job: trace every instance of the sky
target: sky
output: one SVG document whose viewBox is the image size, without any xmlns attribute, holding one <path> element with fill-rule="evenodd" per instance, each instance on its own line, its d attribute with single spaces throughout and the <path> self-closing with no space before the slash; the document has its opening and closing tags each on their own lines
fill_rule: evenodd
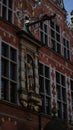
<svg viewBox="0 0 73 130">
<path fill-rule="evenodd" d="M 67 10 L 68 16 L 68 22 L 70 18 L 70 15 L 69 15 L 71 11 L 72 9 L 73 11 L 73 0 L 63 0 L 64 2 L 65 9 Z"/>
</svg>

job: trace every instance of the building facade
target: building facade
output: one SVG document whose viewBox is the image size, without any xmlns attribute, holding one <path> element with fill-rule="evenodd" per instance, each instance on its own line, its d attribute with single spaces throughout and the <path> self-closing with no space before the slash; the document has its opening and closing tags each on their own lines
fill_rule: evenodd
<svg viewBox="0 0 73 130">
<path fill-rule="evenodd" d="M 67 13 L 64 6 L 63 0 L 40 0 L 42 1 L 34 0 L 17 0 L 19 1 L 14 0 L 10 0 L 4 1 L 5 0 L 0 0 L 0 129 L 3 130 L 7 129 L 14 130 L 29 130 L 27 129 L 34 130 L 44 130 L 45 125 L 51 120 L 52 120 L 52 116 L 56 116 L 56 118 L 72 123 L 73 121 L 73 29 L 67 25 Z M 71 127 L 72 129 L 72 124 Z"/>
</svg>

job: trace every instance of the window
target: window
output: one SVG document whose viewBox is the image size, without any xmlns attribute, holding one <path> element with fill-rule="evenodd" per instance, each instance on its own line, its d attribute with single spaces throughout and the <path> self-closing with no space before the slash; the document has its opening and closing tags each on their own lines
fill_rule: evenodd
<svg viewBox="0 0 73 130">
<path fill-rule="evenodd" d="M 67 39 L 63 38 L 63 43 L 64 53 L 64 57 L 68 60 L 70 60 L 70 50 L 69 41 Z"/>
<path fill-rule="evenodd" d="M 42 45 L 47 45 L 48 47 L 48 27 L 46 23 L 41 22 L 40 25 L 40 39 L 42 43 Z"/>
<path fill-rule="evenodd" d="M 10 46 L 3 41 L 1 45 L 1 99 L 4 100 L 14 103 L 18 102 L 17 101 L 17 49 L 12 47 L 13 46 Z"/>
<path fill-rule="evenodd" d="M 40 24 L 40 38 L 42 45 L 45 45 L 49 47 L 54 51 L 58 53 L 60 55 L 62 55 L 62 45 L 61 34 L 61 30 L 60 25 L 56 23 L 53 21 L 47 21 L 43 23 L 42 21 Z M 63 45 L 64 47 L 64 54 L 67 59 L 71 58 L 70 57 L 69 55 L 70 55 L 69 49 L 70 51 L 69 47 L 69 44 L 67 40 L 65 44 L 67 45 Z"/>
<path fill-rule="evenodd" d="M 1 0 L 2 2 L 2 17 L 6 20 L 7 20 L 12 23 L 13 21 L 13 0 Z"/>
<path fill-rule="evenodd" d="M 56 72 L 56 86 L 57 94 L 57 98 L 58 112 L 58 117 L 63 119 L 67 119 L 67 104 L 66 99 L 67 101 L 66 96 L 66 91 L 65 80 L 65 76 L 61 74 L 58 72 Z"/>
<path fill-rule="evenodd" d="M 60 36 L 60 26 L 55 23 L 52 21 L 50 23 L 50 45 L 51 49 L 55 51 L 59 54 L 61 54 L 61 49 Z"/>
<path fill-rule="evenodd" d="M 71 80 L 71 95 L 72 107 L 72 112 L 73 110 L 73 80 Z"/>
<path fill-rule="evenodd" d="M 70 80 L 71 92 L 71 100 L 72 112 L 72 120 L 73 118 L 73 79 Z"/>
<path fill-rule="evenodd" d="M 44 65 L 41 63 L 39 63 L 39 76 L 40 74 L 39 78 L 40 88 L 40 93 L 43 100 L 41 111 L 46 114 L 49 114 L 50 116 L 51 112 L 51 98 L 50 85 L 50 71 L 48 66 Z"/>
</svg>

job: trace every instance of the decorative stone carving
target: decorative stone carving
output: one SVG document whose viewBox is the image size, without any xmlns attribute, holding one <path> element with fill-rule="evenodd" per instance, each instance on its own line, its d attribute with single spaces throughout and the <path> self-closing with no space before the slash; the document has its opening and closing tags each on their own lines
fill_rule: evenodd
<svg viewBox="0 0 73 130">
<path fill-rule="evenodd" d="M 19 92 L 19 96 L 20 102 L 23 107 L 27 109 L 33 110 L 37 112 L 38 112 L 40 107 L 42 104 L 41 98 L 39 94 L 39 86 L 38 71 L 38 66 L 37 68 L 38 64 L 38 58 L 39 57 L 35 56 L 34 55 L 35 59 L 32 58 L 34 57 L 27 53 L 24 54 L 24 49 L 22 49 L 21 56 L 22 56 L 21 59 L 21 90 Z M 36 75 L 35 77 L 34 79 L 34 75 Z M 34 81 L 35 79 L 35 83 Z"/>
<path fill-rule="evenodd" d="M 64 9 L 64 4 L 63 0 L 53 0 L 53 1 L 56 5 L 62 9 Z"/>
</svg>

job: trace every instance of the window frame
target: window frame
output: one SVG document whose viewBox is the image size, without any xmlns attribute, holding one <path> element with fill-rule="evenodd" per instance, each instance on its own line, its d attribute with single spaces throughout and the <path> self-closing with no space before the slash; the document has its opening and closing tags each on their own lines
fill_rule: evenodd
<svg viewBox="0 0 73 130">
<path fill-rule="evenodd" d="M 71 85 L 73 85 L 73 79 L 70 80 L 71 92 L 71 97 L 72 109 L 73 112 L 73 98 L 72 100 L 73 96 L 72 98 L 73 94 L 73 89 Z M 72 82 L 72 83 L 71 84 L 71 82 Z"/>
<path fill-rule="evenodd" d="M 17 96 L 15 93 L 14 97 L 15 95 L 15 100 L 12 101 L 12 99 L 10 93 L 10 88 L 12 87 L 9 85 L 13 83 L 16 87 L 16 93 L 18 89 L 18 49 L 17 48 L 2 40 L 1 39 L 0 50 L 0 60 L 2 63 L 2 59 L 5 60 L 9 62 L 9 67 L 8 65 L 7 71 L 9 75 L 8 76 L 6 75 L 2 75 L 1 69 L 2 71 L 1 65 L 0 68 L 0 78 L 1 82 L 0 87 L 0 99 L 4 101 L 6 101 L 10 103 L 15 103 L 13 104 L 17 103 Z M 5 99 L 4 95 L 5 97 L 5 93 L 2 98 L 2 94 L 1 92 L 2 86 L 2 80 L 6 80 L 4 81 L 8 82 L 8 91 L 7 89 L 8 93 L 6 99 Z M 10 65 L 11 63 L 15 65 L 13 66 L 16 66 L 16 70 L 14 71 L 16 71 L 16 75 L 15 79 L 11 79 L 10 76 Z M 2 44 L 4 44 L 8 46 L 9 48 L 9 56 L 8 57 L 3 55 L 1 49 L 2 51 Z M 16 52 L 16 59 L 17 59 L 15 62 L 12 58 L 11 60 L 10 54 L 10 50 L 11 48 L 15 50 Z"/>
<path fill-rule="evenodd" d="M 7 20 L 8 22 L 10 22 L 10 23 L 14 23 L 14 0 L 12 0 L 12 8 L 10 8 L 8 6 L 9 3 L 8 3 L 9 2 L 9 0 L 6 0 L 6 4 L 3 3 L 3 0 L 1 0 L 1 16 L 4 18 L 4 20 Z M 4 10 L 4 14 L 5 16 L 3 17 L 3 14 L 2 13 L 3 13 L 3 7 L 6 8 L 6 11 Z M 8 13 L 11 12 L 11 15 Z M 8 16 L 8 14 L 10 15 Z M 11 15 L 13 15 L 11 16 Z M 8 18 L 9 17 L 9 18 Z"/>
<path fill-rule="evenodd" d="M 63 37 L 62 40 L 63 53 L 64 58 L 68 60 L 71 60 L 71 56 L 70 47 L 70 40 L 66 39 L 68 38 Z M 69 51 L 69 55 L 68 53 Z M 65 42 L 64 43 L 64 41 L 65 41 Z M 64 46 L 64 44 L 65 44 L 65 45 Z M 67 46 L 67 44 L 68 44 L 68 45 Z"/>
<path fill-rule="evenodd" d="M 57 90 L 59 86 L 60 88 L 60 92 L 59 90 L 60 94 L 60 99 L 57 94 L 57 104 L 59 108 L 59 104 L 60 106 L 60 108 L 58 110 L 58 117 L 63 119 L 67 119 L 68 118 L 67 115 L 67 97 L 66 92 L 67 94 L 66 90 L 67 92 L 66 87 L 66 79 L 65 75 L 60 72 L 56 71 L 56 91 L 59 92 Z M 62 80 L 64 80 L 65 79 L 64 83 L 63 85 L 63 81 Z M 63 75 L 64 79 L 62 79 L 62 78 Z M 57 78 L 57 77 L 59 77 L 58 81 Z M 64 97 L 65 95 L 65 99 L 63 99 Z M 65 108 L 66 106 L 66 110 Z M 57 75 L 58 74 L 60 75 Z M 59 80 L 60 80 L 60 81 L 59 82 Z M 66 91 L 63 91 L 64 90 Z"/>
<path fill-rule="evenodd" d="M 51 115 L 51 92 L 50 79 L 50 67 L 47 65 L 41 62 L 39 62 L 39 66 L 41 63 L 43 67 L 43 73 L 41 75 L 39 72 L 39 79 L 40 77 L 43 78 L 44 81 L 43 86 L 44 84 L 44 88 L 43 93 L 41 90 L 40 93 L 41 97 L 45 99 L 42 100 L 44 100 L 43 105 L 41 108 L 41 110 L 43 106 L 44 111 L 41 112 L 44 113 L 48 115 Z M 46 78 L 49 82 L 49 88 L 50 86 L 49 91 L 47 94 L 46 89 L 45 82 Z M 45 68 L 46 66 L 49 70 L 49 76 L 48 79 L 45 75 Z M 47 98 L 49 103 L 48 106 L 46 105 L 47 101 Z M 40 85 L 40 80 L 39 83 Z M 47 108 L 48 108 L 48 109 L 47 110 Z"/>
<path fill-rule="evenodd" d="M 39 33 L 41 44 L 47 46 L 48 48 L 49 41 L 48 43 L 49 39 L 49 34 L 48 36 L 49 31 L 48 28 L 49 30 L 48 25 L 48 20 L 44 22 L 41 22 L 40 24 Z M 45 27 L 46 27 L 46 28 L 45 29 Z"/>
<path fill-rule="evenodd" d="M 61 47 L 61 28 L 60 25 L 57 22 L 51 21 L 49 27 L 50 28 L 50 47 L 52 50 L 59 54 L 60 56 L 62 51 L 62 47 Z M 52 30 L 54 34 L 54 36 L 51 33 Z M 59 27 L 59 29 L 57 29 L 57 26 Z M 59 39 L 58 39 L 58 36 L 59 36 Z M 51 22 L 53 22 L 51 23 Z M 52 24 L 53 23 L 53 24 Z M 54 45 L 55 44 L 55 45 Z"/>
</svg>

